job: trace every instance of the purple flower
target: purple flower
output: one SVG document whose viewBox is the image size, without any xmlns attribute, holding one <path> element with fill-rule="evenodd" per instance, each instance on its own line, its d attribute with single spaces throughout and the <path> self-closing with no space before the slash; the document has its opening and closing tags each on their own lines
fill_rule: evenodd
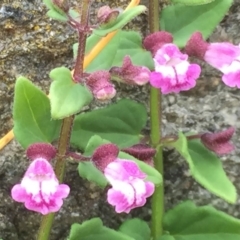
<svg viewBox="0 0 240 240">
<path fill-rule="evenodd" d="M 181 53 L 177 46 L 173 44 L 169 43 L 162 46 L 156 53 L 154 57 L 155 67 L 155 71 L 151 73 L 150 78 L 150 83 L 153 87 L 160 88 L 163 94 L 166 94 L 174 92 L 177 93 L 188 90 L 192 88 L 196 85 L 196 79 L 199 77 L 201 70 L 200 66 L 196 64 L 191 64 L 187 61 L 188 55 Z"/>
<path fill-rule="evenodd" d="M 92 73 L 87 77 L 86 84 L 89 88 L 93 94 L 96 99 L 101 100 L 107 100 L 111 99 L 116 95 L 116 91 L 114 85 L 110 82 L 111 78 L 111 76 L 109 72 L 108 71 L 100 70 Z"/>
<path fill-rule="evenodd" d="M 151 166 L 155 165 L 153 163 L 153 157 L 154 157 L 156 153 L 156 149 L 152 148 L 149 146 L 145 144 L 142 144 L 140 143 L 127 148 L 122 149 L 122 151 L 131 155 L 138 159 L 143 161 L 149 165 Z"/>
<path fill-rule="evenodd" d="M 110 163 L 114 161 L 117 157 L 119 153 L 119 151 L 118 147 L 114 144 L 108 143 L 110 144 L 104 144 L 96 148 L 92 156 L 91 160 L 100 171 L 104 172 L 104 170 L 107 166 Z"/>
<path fill-rule="evenodd" d="M 123 64 L 122 67 L 115 67 L 111 68 L 110 72 L 112 76 L 112 77 L 118 81 L 126 83 L 132 85 L 144 85 L 149 82 L 150 73 L 151 73 L 149 69 L 143 66 L 137 66 L 133 65 L 130 57 L 129 56 L 125 56 L 123 60 Z"/>
<path fill-rule="evenodd" d="M 117 159 L 112 162 L 105 168 L 104 172 L 105 176 L 113 187 L 108 190 L 107 197 L 108 203 L 114 206 L 117 213 L 126 212 L 124 213 L 129 213 L 132 209 L 143 206 L 146 202 L 146 198 L 151 196 L 154 192 L 155 187 L 153 183 L 145 180 L 146 174 L 141 171 L 136 163 L 132 161 L 121 159 Z"/>
<path fill-rule="evenodd" d="M 201 32 L 195 32 L 191 37 L 187 44 L 185 49 L 188 54 L 195 56 L 205 61 L 209 64 L 223 73 L 222 79 L 225 84 L 230 87 L 236 87 L 240 88 L 240 47 L 232 44 L 228 42 L 216 43 L 207 43 L 203 38 Z"/>
<path fill-rule="evenodd" d="M 174 42 L 173 41 L 173 38 L 171 34 L 167 32 L 163 31 L 160 31 L 153 33 L 149 35 L 143 40 L 143 44 L 144 48 L 152 53 L 152 56 L 155 56 L 156 53 L 163 45 Z"/>
<path fill-rule="evenodd" d="M 206 133 L 201 135 L 201 141 L 204 145 L 205 147 L 219 155 L 222 155 L 227 154 L 234 150 L 235 148 L 233 144 L 230 141 L 235 131 L 236 130 L 232 127 L 229 127 L 229 128 L 223 131 L 215 133 Z"/>
<path fill-rule="evenodd" d="M 67 197 L 69 195 L 70 189 L 68 185 L 63 184 L 59 184 L 59 182 L 50 163 L 45 159 L 39 157 L 32 162 L 29 166 L 20 184 L 17 184 L 12 188 L 11 193 L 12 197 L 15 201 L 24 203 L 25 207 L 30 210 L 38 212 L 44 215 L 53 212 L 57 212 L 61 207 L 63 203 L 62 199 Z"/>
</svg>

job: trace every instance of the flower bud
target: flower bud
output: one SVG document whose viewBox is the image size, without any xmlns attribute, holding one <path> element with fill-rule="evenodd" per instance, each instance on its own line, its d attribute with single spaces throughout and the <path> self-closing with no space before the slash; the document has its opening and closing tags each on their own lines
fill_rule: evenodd
<svg viewBox="0 0 240 240">
<path fill-rule="evenodd" d="M 96 99 L 101 100 L 107 100 L 111 99 L 116 95 L 116 91 L 114 85 L 110 83 L 111 76 L 108 71 L 107 71 L 99 70 L 101 71 L 97 71 L 91 74 L 87 77 L 86 84 L 89 88 L 93 94 Z"/>
<path fill-rule="evenodd" d="M 194 32 L 188 41 L 187 44 L 185 48 L 185 52 L 190 56 L 194 56 L 202 60 L 204 59 L 204 56 L 208 48 L 209 44 L 205 41 L 204 40 L 201 33 L 199 32 Z"/>
<path fill-rule="evenodd" d="M 65 13 L 69 13 L 68 12 L 70 8 L 69 1 L 67 0 L 52 0 L 52 3 L 55 5 Z"/>
<path fill-rule="evenodd" d="M 156 53 L 158 49 L 159 49 L 165 44 L 171 43 L 173 42 L 173 38 L 171 34 L 167 32 L 163 31 L 159 31 L 149 35 L 143 40 L 143 45 L 145 48 L 147 50 L 151 52 L 154 57 Z"/>
<path fill-rule="evenodd" d="M 118 147 L 116 145 L 112 144 L 106 144 L 102 145 L 95 150 L 92 156 L 92 161 L 99 170 L 103 172 L 107 165 L 117 159 L 117 158 L 119 151 Z"/>
<path fill-rule="evenodd" d="M 151 73 L 149 69 L 143 66 L 137 66 L 133 65 L 131 60 L 129 56 L 125 56 L 123 60 L 123 64 L 122 67 L 114 67 L 110 69 L 110 72 L 114 80 L 121 82 L 128 84 L 135 85 L 144 85 L 149 82 L 150 77 L 150 73 Z"/>
<path fill-rule="evenodd" d="M 234 133 L 235 129 L 232 127 L 229 128 L 223 131 L 215 133 L 208 133 L 202 134 L 201 138 L 201 142 L 203 143 L 205 147 L 219 155 L 222 155 L 227 154 L 234 150 L 235 147 L 234 146 L 230 141 Z"/>
<path fill-rule="evenodd" d="M 34 160 L 38 158 L 43 158 L 47 160 L 48 161 L 54 158 L 56 154 L 56 149 L 51 144 L 45 143 L 34 143 L 27 148 L 26 153 L 27 157 L 32 160 Z"/>
<path fill-rule="evenodd" d="M 140 160 L 141 160 L 150 165 L 153 166 L 153 158 L 156 153 L 156 150 L 145 144 L 137 144 L 130 147 L 120 150 L 131 155 Z"/>
<path fill-rule="evenodd" d="M 117 18 L 120 12 L 120 11 L 116 9 L 112 9 L 108 6 L 104 6 L 102 7 L 98 10 L 97 17 L 99 23 L 103 25 L 107 25 L 113 23 Z"/>
</svg>

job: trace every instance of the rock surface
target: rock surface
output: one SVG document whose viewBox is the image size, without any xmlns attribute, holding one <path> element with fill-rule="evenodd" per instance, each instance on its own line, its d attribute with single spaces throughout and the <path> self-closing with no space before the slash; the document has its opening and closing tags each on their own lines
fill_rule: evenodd
<svg viewBox="0 0 240 240">
<path fill-rule="evenodd" d="M 13 90 L 16 77 L 20 75 L 27 77 L 47 91 L 50 81 L 47 75 L 51 69 L 58 66 L 72 67 L 72 44 L 76 41 L 76 37 L 72 30 L 66 26 L 45 17 L 46 10 L 39 0 L 31 0 L 13 1 L 3 0 L 0 4 L 0 119 L 0 137 L 12 128 L 11 113 L 13 98 Z M 179 95 L 170 95 L 163 98 L 164 124 L 164 133 L 175 133 L 180 130 L 186 131 L 193 130 L 200 132 L 205 131 L 215 131 L 225 128 L 230 125 L 234 125 L 237 129 L 233 140 L 236 146 L 236 151 L 230 155 L 222 158 L 227 173 L 239 191 L 240 187 L 240 137 L 240 113 L 239 106 L 240 98 L 238 89 L 231 89 L 222 84 L 220 73 L 205 65 L 203 75 L 196 88 L 189 92 Z M 76 170 L 77 164 L 68 163 L 65 182 L 71 186 L 71 196 L 65 201 L 64 206 L 56 216 L 50 240 L 62 240 L 67 237 L 70 225 L 75 222 L 81 222 L 93 217 L 100 216 L 106 226 L 117 228 L 124 219 L 137 216 L 147 221 L 150 221 L 150 210 L 149 205 L 142 209 L 135 210 L 129 215 L 122 214 L 116 215 L 113 209 L 106 202 L 106 192 L 79 177 Z M 0 160 L 0 237 L 4 240 L 33 240 L 41 219 L 39 215 L 28 211 L 20 204 L 13 202 L 10 196 L 11 187 L 20 180 L 28 164 L 23 149 L 13 140 L 1 151 Z M 186 166 L 183 161 L 178 155 L 171 152 L 165 152 L 165 172 L 166 208 L 169 209 L 182 200 L 192 199 L 200 205 L 211 204 L 236 217 L 240 217 L 240 200 L 235 205 L 231 205 L 212 195 L 202 188 L 190 177 Z M 240 32 L 238 31 L 240 14 L 240 1 L 236 0 L 230 11 L 211 38 L 213 41 L 232 40 L 236 44 L 240 42 Z M 130 97 L 147 104 L 148 100 L 147 88 L 136 88 L 120 86 L 121 96 Z M 146 16 L 142 16 L 136 23 L 139 29 L 146 31 Z M 95 9 L 107 1 L 99 2 L 94 5 Z M 125 0 L 119 1 L 119 6 L 126 4 Z"/>
</svg>

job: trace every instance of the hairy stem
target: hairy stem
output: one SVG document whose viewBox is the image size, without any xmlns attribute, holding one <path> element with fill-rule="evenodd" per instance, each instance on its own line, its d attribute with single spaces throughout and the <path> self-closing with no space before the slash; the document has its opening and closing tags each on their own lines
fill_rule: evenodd
<svg viewBox="0 0 240 240">
<path fill-rule="evenodd" d="M 150 92 L 150 112 L 151 134 L 151 141 L 152 147 L 156 148 L 159 144 L 161 137 L 161 98 L 161 94 L 159 90 L 151 87 Z M 151 229 L 152 239 L 155 240 L 163 234 L 163 230 L 162 226 L 164 210 L 164 187 L 163 182 L 160 186 L 156 186 L 154 194 L 152 200 L 152 222 Z M 149 0 L 149 27 L 151 33 L 158 31 L 160 27 L 159 24 L 159 0 Z M 162 147 L 159 147 L 156 155 L 154 159 L 154 166 L 161 174 L 163 177 L 163 166 Z"/>
<path fill-rule="evenodd" d="M 64 177 L 66 156 L 68 152 L 72 127 L 74 119 L 74 116 L 71 116 L 64 119 L 63 120 L 58 145 L 57 155 L 55 168 L 55 172 L 59 182 L 62 182 Z M 83 74 L 83 70 L 84 56 L 86 41 L 87 35 L 85 31 L 81 32 L 79 28 L 78 30 L 79 38 L 79 42 L 77 60 L 75 68 L 73 77 L 76 82 L 80 82 Z M 54 218 L 54 213 L 51 213 L 42 217 L 41 225 L 40 226 L 37 237 L 37 240 L 48 240 L 49 238 Z M 88 22 L 90 3 L 91 0 L 82 0 L 81 24 L 84 26 L 88 26 Z"/>
<path fill-rule="evenodd" d="M 83 28 L 83 30 L 78 29 L 78 44 L 79 42 L 78 48 L 77 57 L 75 66 L 73 76 L 74 81 L 79 82 L 81 82 L 83 70 L 84 68 L 84 58 L 85 52 L 86 40 L 89 29 L 88 20 L 89 22 L 89 11 L 91 3 L 91 0 L 82 0 L 82 7 L 80 25 L 81 23 L 81 28 Z"/>
</svg>

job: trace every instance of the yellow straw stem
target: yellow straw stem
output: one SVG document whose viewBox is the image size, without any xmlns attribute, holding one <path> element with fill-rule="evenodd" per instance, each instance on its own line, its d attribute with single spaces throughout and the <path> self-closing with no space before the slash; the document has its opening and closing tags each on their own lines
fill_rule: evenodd
<svg viewBox="0 0 240 240">
<path fill-rule="evenodd" d="M 140 3 L 140 0 L 132 0 L 126 8 L 125 11 L 136 6 Z"/>
<path fill-rule="evenodd" d="M 101 39 L 92 49 L 89 54 L 86 55 L 84 59 L 84 66 L 83 64 L 84 70 L 102 50 L 110 41 L 115 35 L 118 32 L 116 31 L 110 33 L 105 37 L 101 38 Z"/>
<path fill-rule="evenodd" d="M 5 136 L 0 139 L 0 150 L 6 146 L 14 137 L 13 130 L 10 130 Z"/>
<path fill-rule="evenodd" d="M 116 34 L 119 31 L 116 31 L 109 33 L 107 36 L 102 38 L 93 48 L 89 53 L 89 54 L 85 56 L 84 61 L 84 70 L 93 60 L 101 51 L 110 41 Z M 13 130 L 11 130 L 4 136 L 0 139 L 0 150 L 4 148 L 14 137 Z M 126 8 L 125 11 L 138 5 L 140 1 L 141 0 L 132 0 Z"/>
</svg>

